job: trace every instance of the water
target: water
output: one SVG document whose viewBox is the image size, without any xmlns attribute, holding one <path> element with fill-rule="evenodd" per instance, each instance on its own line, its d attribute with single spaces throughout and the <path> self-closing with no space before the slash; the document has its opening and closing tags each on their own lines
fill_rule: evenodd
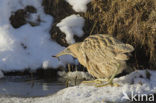
<svg viewBox="0 0 156 103">
<path fill-rule="evenodd" d="M 40 80 L 29 78 L 31 77 L 25 76 L 6 76 L 5 78 L 1 79 L 0 80 L 0 95 L 12 96 L 23 97 L 33 97 L 46 96 L 52 94 L 53 94 L 62 89 L 65 88 L 65 85 L 62 83 L 54 80 L 49 82 L 46 81 L 41 79 Z"/>
</svg>

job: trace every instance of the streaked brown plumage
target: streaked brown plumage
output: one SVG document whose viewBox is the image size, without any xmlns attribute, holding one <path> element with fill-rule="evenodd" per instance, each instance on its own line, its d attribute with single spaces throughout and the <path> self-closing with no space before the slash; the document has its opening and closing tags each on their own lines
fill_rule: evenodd
<svg viewBox="0 0 156 103">
<path fill-rule="evenodd" d="M 82 42 L 73 44 L 69 46 L 61 52 L 56 55 L 56 57 L 60 57 L 58 56 L 69 54 L 73 56 L 78 59 L 81 64 L 85 66 L 90 74 L 95 77 L 99 79 L 108 78 L 112 78 L 111 83 L 114 77 L 114 76 L 122 72 L 126 67 L 126 62 L 124 61 L 128 60 L 128 56 L 127 53 L 129 53 L 133 51 L 134 50 L 133 46 L 129 45 L 130 44 L 125 44 L 121 42 L 113 37 L 109 35 L 99 34 L 95 34 L 97 35 L 92 35 L 88 37 Z"/>
</svg>

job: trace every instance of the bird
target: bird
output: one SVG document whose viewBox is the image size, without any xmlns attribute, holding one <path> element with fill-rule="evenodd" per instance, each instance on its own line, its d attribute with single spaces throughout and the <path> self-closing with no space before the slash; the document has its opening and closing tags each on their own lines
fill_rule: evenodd
<svg viewBox="0 0 156 103">
<path fill-rule="evenodd" d="M 92 81 L 88 81 L 87 83 L 91 82 L 95 82 L 97 84 L 101 83 L 104 81 L 106 81 L 106 83 L 100 85 L 96 85 L 99 87 L 104 86 L 111 84 L 111 85 L 115 84 L 113 82 L 114 77 L 123 71 L 127 67 L 126 60 L 128 60 L 131 53 L 132 52 L 134 51 L 134 47 L 132 45 L 124 43 L 114 37 L 109 34 L 94 34 L 96 35 L 91 35 L 87 37 L 84 41 L 75 43 L 70 45 L 62 51 L 52 57 L 54 57 L 58 58 L 63 55 L 71 55 L 76 58 L 77 58 L 80 63 L 81 64 L 85 67 L 86 67 L 89 74 L 90 74 L 97 79 Z"/>
</svg>

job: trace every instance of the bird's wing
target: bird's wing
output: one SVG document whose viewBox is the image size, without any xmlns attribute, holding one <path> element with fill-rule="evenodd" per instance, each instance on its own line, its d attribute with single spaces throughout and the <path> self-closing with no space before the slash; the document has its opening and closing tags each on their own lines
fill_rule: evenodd
<svg viewBox="0 0 156 103">
<path fill-rule="evenodd" d="M 111 36 L 107 35 L 97 34 L 99 35 L 95 35 L 89 36 L 89 37 L 85 39 L 80 48 L 83 54 L 83 56 L 87 59 L 85 60 L 89 60 L 95 63 L 102 63 L 106 62 L 106 64 L 109 63 L 109 60 L 114 59 L 118 59 L 122 60 L 123 59 L 123 60 L 127 58 L 126 54 L 122 54 L 128 52 L 129 52 L 133 50 L 133 47 L 128 44 L 125 44 L 116 39 Z M 122 56 L 122 59 L 121 58 Z"/>
<path fill-rule="evenodd" d="M 113 48 L 117 51 L 115 52 L 128 53 L 134 51 L 134 50 L 133 46 L 132 46 L 128 44 L 121 43 L 119 44 L 113 45 Z"/>
</svg>

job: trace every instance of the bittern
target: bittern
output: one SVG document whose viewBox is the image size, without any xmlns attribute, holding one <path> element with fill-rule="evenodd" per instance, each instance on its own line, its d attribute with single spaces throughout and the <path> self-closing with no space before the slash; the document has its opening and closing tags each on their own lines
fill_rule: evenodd
<svg viewBox="0 0 156 103">
<path fill-rule="evenodd" d="M 126 60 L 130 59 L 129 58 L 129 54 L 135 49 L 129 44 L 125 44 L 113 37 L 107 34 L 97 34 L 95 35 L 91 35 L 88 37 L 82 42 L 76 43 L 69 46 L 55 56 L 53 56 L 59 58 L 57 57 L 64 55 L 71 55 L 76 58 L 77 58 L 80 63 L 87 68 L 88 71 L 92 76 L 98 78 L 93 82 L 101 82 L 106 79 L 109 80 L 103 85 L 100 86 L 104 86 L 109 84 L 113 84 L 113 80 L 115 76 L 123 71 L 126 67 Z"/>
</svg>

